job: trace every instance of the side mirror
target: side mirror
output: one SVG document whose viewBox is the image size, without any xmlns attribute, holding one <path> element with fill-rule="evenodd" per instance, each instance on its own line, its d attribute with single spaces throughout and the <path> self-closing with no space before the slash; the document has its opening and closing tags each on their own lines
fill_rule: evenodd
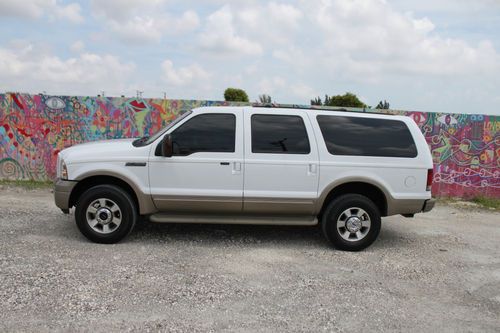
<svg viewBox="0 0 500 333">
<path fill-rule="evenodd" d="M 164 136 L 164 137 L 161 144 L 162 152 L 162 156 L 166 157 L 170 157 L 173 155 L 173 151 L 172 138 L 170 134 L 168 134 Z"/>
</svg>

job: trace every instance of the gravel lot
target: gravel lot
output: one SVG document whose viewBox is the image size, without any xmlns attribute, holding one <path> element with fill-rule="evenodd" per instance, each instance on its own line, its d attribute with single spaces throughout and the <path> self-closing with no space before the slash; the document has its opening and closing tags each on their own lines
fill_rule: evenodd
<svg viewBox="0 0 500 333">
<path fill-rule="evenodd" d="M 296 227 L 153 224 L 143 222 L 122 244 L 98 245 L 86 241 L 76 228 L 72 215 L 64 215 L 54 206 L 51 191 L 0 187 L 0 331 L 188 331 L 274 331 L 471 331 L 500 332 L 500 214 L 471 206 L 439 205 L 432 212 L 410 219 L 397 216 L 386 218 L 378 241 L 367 250 L 357 253 L 335 251 L 324 241 L 318 228 Z"/>
</svg>

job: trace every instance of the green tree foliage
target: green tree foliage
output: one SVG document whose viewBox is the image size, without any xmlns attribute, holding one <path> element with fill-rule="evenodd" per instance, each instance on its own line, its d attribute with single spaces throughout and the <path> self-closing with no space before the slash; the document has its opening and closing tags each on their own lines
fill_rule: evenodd
<svg viewBox="0 0 500 333">
<path fill-rule="evenodd" d="M 263 104 L 267 104 L 272 103 L 272 99 L 271 96 L 266 94 L 261 94 L 263 95 L 259 95 L 259 102 Z"/>
<path fill-rule="evenodd" d="M 333 106 L 354 107 L 363 108 L 367 106 L 361 101 L 359 99 L 355 94 L 348 92 L 347 92 L 343 95 L 338 95 L 330 97 L 326 96 L 325 97 L 324 105 L 327 106 Z"/>
<path fill-rule="evenodd" d="M 320 97 L 319 96 L 313 99 L 311 99 L 311 105 L 315 105 L 320 106 L 322 105 L 322 101 Z"/>
<path fill-rule="evenodd" d="M 322 102 L 319 96 L 311 100 L 311 105 L 337 106 L 346 107 L 354 107 L 363 108 L 367 107 L 356 95 L 348 92 L 343 95 L 339 95 L 331 96 L 325 95 L 324 101 Z"/>
<path fill-rule="evenodd" d="M 249 102 L 249 99 L 247 94 L 244 90 L 236 88 L 227 88 L 224 93 L 224 94 L 225 101 L 240 102 Z"/>
<path fill-rule="evenodd" d="M 390 108 L 390 104 L 385 100 L 382 102 L 381 100 L 376 107 L 376 109 L 388 109 Z"/>
</svg>

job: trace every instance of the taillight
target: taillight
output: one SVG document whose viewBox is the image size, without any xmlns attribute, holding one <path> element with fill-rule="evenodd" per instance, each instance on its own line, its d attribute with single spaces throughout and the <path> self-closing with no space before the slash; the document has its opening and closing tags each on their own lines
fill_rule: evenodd
<svg viewBox="0 0 500 333">
<path fill-rule="evenodd" d="M 432 184 L 433 178 L 433 169 L 428 169 L 427 178 L 426 191 L 431 191 Z"/>
</svg>

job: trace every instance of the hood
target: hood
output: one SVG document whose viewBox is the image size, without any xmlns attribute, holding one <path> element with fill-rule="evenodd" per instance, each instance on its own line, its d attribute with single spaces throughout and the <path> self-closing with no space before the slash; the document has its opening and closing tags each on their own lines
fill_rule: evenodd
<svg viewBox="0 0 500 333">
<path fill-rule="evenodd" d="M 84 143 L 73 146 L 63 150 L 58 155 L 68 164 L 84 162 L 105 161 L 110 161 L 125 160 L 131 157 L 142 155 L 143 149 L 133 146 L 132 143 L 135 139 L 116 139 L 112 140 L 104 140 Z"/>
</svg>

